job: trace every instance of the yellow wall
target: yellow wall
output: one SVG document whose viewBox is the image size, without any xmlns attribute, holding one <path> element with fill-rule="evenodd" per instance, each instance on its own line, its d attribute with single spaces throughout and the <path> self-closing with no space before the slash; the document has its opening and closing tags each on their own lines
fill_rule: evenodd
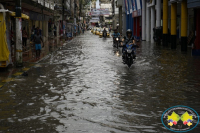
<svg viewBox="0 0 200 133">
<path fill-rule="evenodd" d="M 188 1 L 184 0 L 181 2 L 181 37 L 187 37 L 187 2 Z"/>
<path fill-rule="evenodd" d="M 163 0 L 163 34 L 168 34 L 168 0 Z"/>
<path fill-rule="evenodd" d="M 177 22 L 177 3 L 172 3 L 171 6 L 171 35 L 176 35 L 177 33 L 176 34 L 177 30 L 176 28 Z"/>
</svg>

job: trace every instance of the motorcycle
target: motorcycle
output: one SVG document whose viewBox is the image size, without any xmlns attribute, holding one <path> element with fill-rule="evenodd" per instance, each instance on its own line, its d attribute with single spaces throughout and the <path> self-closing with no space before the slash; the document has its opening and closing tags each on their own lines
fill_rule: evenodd
<svg viewBox="0 0 200 133">
<path fill-rule="evenodd" d="M 130 68 L 133 63 L 134 60 L 136 56 L 135 55 L 135 48 L 139 46 L 135 45 L 132 45 L 126 44 L 126 47 L 124 51 L 124 57 L 125 55 L 124 60 L 125 64 L 127 64 L 129 68 Z"/>
<path fill-rule="evenodd" d="M 114 45 L 112 45 L 118 49 L 120 41 L 120 38 L 118 37 L 115 38 L 114 36 Z"/>
<path fill-rule="evenodd" d="M 103 37 L 106 38 L 107 37 L 107 33 L 105 32 L 103 32 Z"/>
</svg>

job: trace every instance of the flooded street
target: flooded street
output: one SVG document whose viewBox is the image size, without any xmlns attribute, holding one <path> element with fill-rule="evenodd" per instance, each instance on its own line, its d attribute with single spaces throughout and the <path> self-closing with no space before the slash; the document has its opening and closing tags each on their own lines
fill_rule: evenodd
<svg viewBox="0 0 200 133">
<path fill-rule="evenodd" d="M 200 58 L 181 53 L 180 50 L 173 51 L 173 50 L 145 42 L 142 43 L 136 52 L 137 58 L 130 69 L 122 63 L 121 52 L 121 48 L 118 50 L 112 47 L 112 38 L 101 39 L 88 31 L 84 34 L 78 36 L 73 40 L 60 48 L 32 67 L 28 72 L 28 77 L 19 76 L 14 80 L 3 86 L 0 90 L 0 133 L 8 132 L 13 133 L 29 133 L 31 132 L 42 133 L 124 133 L 128 132 L 135 133 L 171 133 L 163 125 L 161 121 L 161 117 L 164 111 L 172 106 L 181 105 L 188 106 L 194 109 L 200 114 Z M 199 125 L 190 133 L 199 133 L 200 129 Z"/>
</svg>

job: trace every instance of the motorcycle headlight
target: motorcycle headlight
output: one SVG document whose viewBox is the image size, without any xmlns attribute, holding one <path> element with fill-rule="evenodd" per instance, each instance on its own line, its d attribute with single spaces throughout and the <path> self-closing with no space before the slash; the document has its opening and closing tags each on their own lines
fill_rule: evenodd
<svg viewBox="0 0 200 133">
<path fill-rule="evenodd" d="M 131 49 L 127 49 L 127 53 L 132 53 L 132 50 Z"/>
<path fill-rule="evenodd" d="M 117 42 L 119 39 L 120 38 L 116 38 Z"/>
</svg>

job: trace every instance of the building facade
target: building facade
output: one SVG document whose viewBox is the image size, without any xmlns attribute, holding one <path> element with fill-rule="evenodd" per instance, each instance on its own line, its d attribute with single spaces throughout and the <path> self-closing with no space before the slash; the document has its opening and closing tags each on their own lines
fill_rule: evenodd
<svg viewBox="0 0 200 133">
<path fill-rule="evenodd" d="M 171 46 L 171 49 L 176 49 L 178 43 L 181 45 L 181 51 L 187 51 L 187 47 L 194 44 L 194 49 L 200 49 L 199 30 L 199 16 L 200 0 L 122 0 L 122 14 L 123 25 L 122 31 L 125 31 L 130 28 L 133 32 L 134 37 L 138 40 L 146 41 L 154 43 L 154 28 L 159 27 L 162 29 L 162 44 L 165 46 Z M 120 0 L 117 1 L 120 3 Z M 125 21 L 123 18 L 126 18 Z"/>
<path fill-rule="evenodd" d="M 199 26 L 200 22 L 200 0 L 187 0 L 187 8 L 193 12 L 193 18 L 192 16 L 188 16 L 190 17 L 189 20 L 192 21 L 193 21 L 193 25 L 190 25 L 194 28 L 190 31 L 194 34 L 194 39 L 191 39 L 192 41 L 194 40 L 194 44 L 192 52 L 193 55 L 200 55 L 200 24 Z M 189 42 L 190 41 L 189 39 L 191 38 L 188 38 Z"/>
<path fill-rule="evenodd" d="M 31 42 L 36 28 L 38 28 L 42 36 L 43 40 L 46 44 L 51 44 L 51 45 L 63 43 L 62 37 L 65 36 L 66 25 L 69 21 L 69 18 L 74 11 L 70 9 L 70 0 L 8 0 L 10 1 L 5 0 L 0 1 L 1 8 L 0 15 L 5 18 L 6 34 L 7 38 L 5 41 L 5 47 L 8 47 L 9 51 L 9 59 L 2 60 L 0 56 L 0 67 L 5 67 L 11 64 L 16 64 L 16 66 L 20 66 L 23 62 L 25 58 L 24 57 L 30 51 L 26 49 L 31 49 Z M 28 32 L 27 39 L 27 43 L 28 47 L 22 45 L 22 29 L 24 29 Z M 16 17 L 17 14 L 20 14 L 21 16 L 17 18 Z M 18 13 L 15 9 L 21 9 Z M 0 30 L 2 30 L 2 27 L 0 27 Z M 48 47 L 44 48 L 45 49 Z M 2 50 L 5 51 L 7 50 Z"/>
</svg>

